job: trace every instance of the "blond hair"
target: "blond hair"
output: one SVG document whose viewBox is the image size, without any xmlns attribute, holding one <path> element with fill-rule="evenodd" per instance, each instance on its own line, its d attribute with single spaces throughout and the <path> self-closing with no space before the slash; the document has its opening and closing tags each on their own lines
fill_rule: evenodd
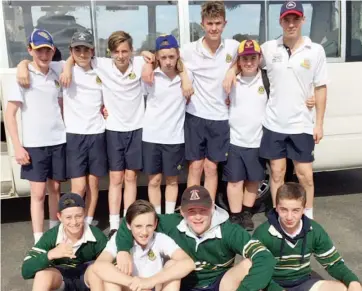
<svg viewBox="0 0 362 291">
<path fill-rule="evenodd" d="M 115 31 L 117 32 L 113 32 L 108 39 L 108 48 L 111 52 L 116 50 L 119 45 L 124 42 L 127 42 L 131 50 L 133 50 L 133 41 L 131 35 L 123 31 Z"/>
<path fill-rule="evenodd" d="M 222 17 L 225 19 L 226 17 L 225 6 L 223 2 L 224 1 L 207 1 L 201 5 L 201 19 L 204 20 L 204 18 L 213 18 Z"/>
<path fill-rule="evenodd" d="M 179 73 L 183 72 L 183 63 L 180 57 L 180 53 L 179 48 L 175 48 L 176 51 L 178 55 L 178 59 L 176 65 L 176 69 L 177 73 Z M 154 63 L 153 69 L 156 69 L 157 67 L 161 67 L 158 59 L 156 57 L 156 61 Z M 160 51 L 156 51 L 156 55 L 158 58 L 158 52 Z"/>
</svg>

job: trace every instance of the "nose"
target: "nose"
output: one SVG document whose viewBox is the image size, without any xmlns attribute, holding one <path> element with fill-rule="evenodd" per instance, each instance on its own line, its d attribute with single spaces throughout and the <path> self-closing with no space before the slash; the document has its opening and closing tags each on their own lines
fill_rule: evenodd
<svg viewBox="0 0 362 291">
<path fill-rule="evenodd" d="M 288 220 L 292 220 L 293 215 L 292 214 L 291 212 L 288 212 L 287 217 Z"/>
</svg>

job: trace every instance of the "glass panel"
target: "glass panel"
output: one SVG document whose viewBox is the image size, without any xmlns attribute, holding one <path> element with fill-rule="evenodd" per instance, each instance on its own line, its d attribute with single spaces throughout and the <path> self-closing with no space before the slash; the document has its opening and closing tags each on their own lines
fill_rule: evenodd
<svg viewBox="0 0 362 291">
<path fill-rule="evenodd" d="M 351 33 L 350 43 L 350 47 L 349 56 L 356 57 L 362 57 L 362 1 L 351 1 L 351 19 L 350 23 L 351 27 L 347 30 Z"/>
<path fill-rule="evenodd" d="M 265 41 L 264 33 L 264 2 L 260 1 L 224 1 L 226 8 L 226 16 L 227 24 L 224 30 L 223 35 L 224 38 L 233 38 L 239 41 L 250 38 L 263 42 Z M 201 5 L 206 1 L 189 1 L 190 23 L 190 31 L 191 41 L 195 41 L 204 35 L 203 30 L 200 24 L 201 22 Z"/>
<path fill-rule="evenodd" d="M 96 23 L 98 36 L 99 56 L 106 56 L 107 41 L 112 32 L 119 30 L 127 32 L 132 36 L 134 49 L 137 54 L 143 50 L 153 50 L 155 45 L 155 39 L 158 35 L 172 33 L 177 37 L 179 36 L 178 19 L 177 1 L 96 1 Z"/>
</svg>

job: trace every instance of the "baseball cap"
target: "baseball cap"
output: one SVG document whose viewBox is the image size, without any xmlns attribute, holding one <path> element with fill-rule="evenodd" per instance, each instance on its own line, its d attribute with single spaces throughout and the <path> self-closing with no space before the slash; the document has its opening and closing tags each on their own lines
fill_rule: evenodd
<svg viewBox="0 0 362 291">
<path fill-rule="evenodd" d="M 59 201 L 58 206 L 58 211 L 60 212 L 64 210 L 65 209 L 72 207 L 80 207 L 85 208 L 85 203 L 83 199 L 80 195 L 73 193 L 67 193 L 63 195 L 62 195 Z"/>
<path fill-rule="evenodd" d="M 74 33 L 71 40 L 70 47 L 83 46 L 93 49 L 94 48 L 94 44 L 93 35 L 88 31 L 80 31 Z"/>
<path fill-rule="evenodd" d="M 182 210 L 186 210 L 192 206 L 197 207 L 207 208 L 208 209 L 212 207 L 213 203 L 213 202 L 209 193 L 207 189 L 202 186 L 195 185 L 190 187 L 189 187 L 183 192 L 181 200 L 181 208 Z"/>
<path fill-rule="evenodd" d="M 295 14 L 299 16 L 303 16 L 304 15 L 304 11 L 302 3 L 298 1 L 287 1 L 282 5 L 280 13 L 280 18 L 282 18 L 290 14 Z"/>
<path fill-rule="evenodd" d="M 156 51 L 157 51 L 164 49 L 177 48 L 179 47 L 178 43 L 176 39 L 173 35 L 162 35 L 156 38 Z"/>
<path fill-rule="evenodd" d="M 254 54 L 261 54 L 261 50 L 260 46 L 257 41 L 253 40 L 245 40 L 241 42 L 238 48 L 238 56 L 244 56 Z"/>
<path fill-rule="evenodd" d="M 32 33 L 29 38 L 29 43 L 33 50 L 34 49 L 38 49 L 44 47 L 48 47 L 54 50 L 54 44 L 53 39 L 50 33 L 47 31 L 43 29 L 35 29 Z"/>
</svg>

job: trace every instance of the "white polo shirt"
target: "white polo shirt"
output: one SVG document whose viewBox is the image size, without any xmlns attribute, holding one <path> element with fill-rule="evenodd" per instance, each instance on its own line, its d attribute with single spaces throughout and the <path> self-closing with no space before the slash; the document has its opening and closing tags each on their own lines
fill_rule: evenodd
<svg viewBox="0 0 362 291">
<path fill-rule="evenodd" d="M 309 110 L 304 102 L 315 93 L 313 88 L 328 84 L 326 58 L 325 51 L 321 45 L 312 42 L 308 37 L 304 37 L 304 44 L 299 48 L 289 57 L 288 53 L 283 44 L 283 39 L 281 36 L 279 39 L 266 42 L 262 45 L 262 49 L 266 67 L 270 81 L 270 98 L 267 106 L 265 119 L 263 125 L 271 131 L 288 134 L 298 134 L 302 133 L 313 134 L 314 120 L 314 110 Z"/>
<path fill-rule="evenodd" d="M 120 132 L 131 131 L 142 128 L 142 123 L 144 115 L 144 101 L 143 92 L 141 84 L 141 74 L 144 63 L 143 57 L 134 57 L 125 73 L 123 75 L 116 67 L 112 59 L 108 58 L 94 58 L 92 65 L 97 74 L 101 78 L 103 89 L 103 97 L 105 106 L 108 112 L 108 117 L 106 121 L 106 129 Z"/>
<path fill-rule="evenodd" d="M 146 142 L 165 144 L 179 144 L 184 143 L 184 125 L 186 104 L 186 100 L 182 93 L 181 84 L 181 80 L 178 74 L 172 81 L 160 68 L 156 68 L 154 72 L 154 83 L 150 86 L 144 83 L 144 88 L 147 95 L 146 107 L 143 125 L 142 140 Z"/>
<path fill-rule="evenodd" d="M 86 71 L 77 65 L 73 67 L 72 81 L 69 88 L 63 88 L 63 97 L 64 119 L 66 127 L 66 132 L 70 133 L 87 135 L 90 134 L 97 134 L 105 132 L 105 121 L 101 112 L 101 108 L 103 104 L 102 91 L 102 84 L 100 79 L 94 70 L 90 70 Z M 51 67 L 58 72 L 61 73 L 64 62 L 62 62 L 52 62 Z"/>
<path fill-rule="evenodd" d="M 243 77 L 239 74 L 236 79 L 237 81 L 230 94 L 229 118 L 230 130 L 230 143 L 237 146 L 251 148 L 256 148 L 260 147 L 262 135 L 262 122 L 264 118 L 266 106 L 268 99 L 263 83 L 260 70 L 255 77 Z"/>
<path fill-rule="evenodd" d="M 203 46 L 203 38 L 198 39 L 200 40 L 185 45 L 181 52 L 181 56 L 188 70 L 192 71 L 194 82 L 193 84 L 195 93 L 191 98 L 191 100 L 187 107 L 186 111 L 191 114 L 205 119 L 214 120 L 228 120 L 228 108 L 225 103 L 227 96 L 222 86 L 222 83 L 228 70 L 237 57 L 237 51 L 239 44 L 236 40 L 228 39 L 222 40 L 220 45 L 215 54 L 213 55 Z"/>
<path fill-rule="evenodd" d="M 171 258 L 175 251 L 180 248 L 173 239 L 166 235 L 158 232 L 154 232 L 154 237 L 150 241 L 146 248 L 144 249 L 135 242 L 130 252 L 133 258 L 133 271 L 132 275 L 141 277 L 145 278 L 150 277 L 156 274 L 162 270 L 165 262 L 165 258 Z M 117 255 L 116 236 L 114 234 L 107 244 L 105 250 L 113 256 L 115 259 Z"/>
<path fill-rule="evenodd" d="M 12 93 L 7 97 L 8 101 L 18 101 L 22 103 L 21 110 L 22 138 L 22 143 L 24 147 L 38 147 L 58 145 L 66 142 L 66 135 L 65 128 L 61 113 L 61 109 L 57 99 L 61 97 L 61 88 L 59 84 L 59 78 L 55 71 L 50 68 L 46 75 L 36 70 L 30 63 L 28 66 L 30 78 L 30 88 L 26 89 L 19 86 L 15 80 L 12 86 Z"/>
</svg>

